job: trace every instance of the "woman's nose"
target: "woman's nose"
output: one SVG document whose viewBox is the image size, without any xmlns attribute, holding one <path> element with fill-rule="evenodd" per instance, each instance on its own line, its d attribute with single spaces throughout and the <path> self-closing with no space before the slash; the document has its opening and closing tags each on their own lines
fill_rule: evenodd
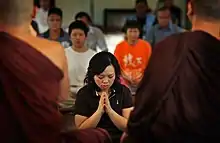
<svg viewBox="0 0 220 143">
<path fill-rule="evenodd" d="M 106 78 L 104 78 L 103 81 L 103 83 L 108 83 L 108 79 Z"/>
</svg>

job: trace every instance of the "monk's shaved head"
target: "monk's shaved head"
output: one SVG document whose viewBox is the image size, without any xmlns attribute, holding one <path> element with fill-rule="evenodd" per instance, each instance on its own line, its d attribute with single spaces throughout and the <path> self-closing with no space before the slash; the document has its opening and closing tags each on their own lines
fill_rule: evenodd
<svg viewBox="0 0 220 143">
<path fill-rule="evenodd" d="M 220 0 L 187 0 L 192 3 L 193 11 L 195 14 L 201 17 L 210 19 L 219 20 L 220 20 Z"/>
<path fill-rule="evenodd" d="M 33 8 L 33 0 L 0 0 L 0 24 L 7 25 L 21 25 L 21 24 L 29 22 L 31 19 Z"/>
</svg>

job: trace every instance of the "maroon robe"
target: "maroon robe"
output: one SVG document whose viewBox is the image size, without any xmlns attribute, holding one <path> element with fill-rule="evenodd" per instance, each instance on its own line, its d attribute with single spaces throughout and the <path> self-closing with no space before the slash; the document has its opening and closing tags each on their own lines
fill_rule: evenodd
<svg viewBox="0 0 220 143">
<path fill-rule="evenodd" d="M 187 32 L 171 36 L 157 44 L 150 60 L 148 68 L 147 68 L 142 82 L 137 92 L 135 103 L 135 107 L 128 122 L 128 142 L 137 143 L 201 143 L 220 142 L 219 132 L 220 134 L 220 41 L 207 33 L 200 31 L 196 31 L 194 32 Z"/>
<path fill-rule="evenodd" d="M 75 143 L 81 142 L 85 142 L 84 138 L 82 138 L 82 134 L 85 134 L 85 138 L 95 143 L 109 141 L 107 134 L 103 131 L 92 130 L 74 131 L 76 132 L 61 135 L 61 116 L 58 111 L 56 102 L 59 92 L 60 82 L 63 77 L 62 71 L 52 63 L 49 59 L 27 44 L 3 32 L 0 32 L 0 88 L 0 143 L 60 143 L 63 141 Z M 92 134 L 93 138 L 89 138 Z"/>
</svg>

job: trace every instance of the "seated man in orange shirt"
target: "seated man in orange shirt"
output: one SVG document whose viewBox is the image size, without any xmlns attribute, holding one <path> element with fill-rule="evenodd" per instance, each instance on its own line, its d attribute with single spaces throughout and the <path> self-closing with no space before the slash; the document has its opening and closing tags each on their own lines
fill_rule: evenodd
<svg viewBox="0 0 220 143">
<path fill-rule="evenodd" d="M 152 51 L 151 47 L 149 43 L 140 39 L 139 40 L 140 28 L 141 30 L 140 24 L 136 21 L 131 20 L 133 21 L 127 21 L 124 27 L 125 36 L 126 36 L 125 40 L 118 44 L 116 47 L 114 54 L 116 57 L 121 67 L 123 81 L 125 82 L 130 89 L 133 95 L 134 95 L 137 89 L 137 87 L 143 76 L 144 72 L 145 69 L 148 63 Z"/>
</svg>

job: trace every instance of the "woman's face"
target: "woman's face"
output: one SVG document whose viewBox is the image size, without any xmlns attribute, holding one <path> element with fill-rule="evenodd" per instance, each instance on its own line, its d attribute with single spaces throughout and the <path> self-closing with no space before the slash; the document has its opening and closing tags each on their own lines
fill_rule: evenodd
<svg viewBox="0 0 220 143">
<path fill-rule="evenodd" d="M 111 65 L 107 66 L 106 68 L 101 74 L 97 75 L 94 76 L 94 80 L 96 84 L 102 91 L 106 91 L 110 89 L 110 88 L 113 84 L 115 80 L 115 70 L 113 66 Z"/>
</svg>

